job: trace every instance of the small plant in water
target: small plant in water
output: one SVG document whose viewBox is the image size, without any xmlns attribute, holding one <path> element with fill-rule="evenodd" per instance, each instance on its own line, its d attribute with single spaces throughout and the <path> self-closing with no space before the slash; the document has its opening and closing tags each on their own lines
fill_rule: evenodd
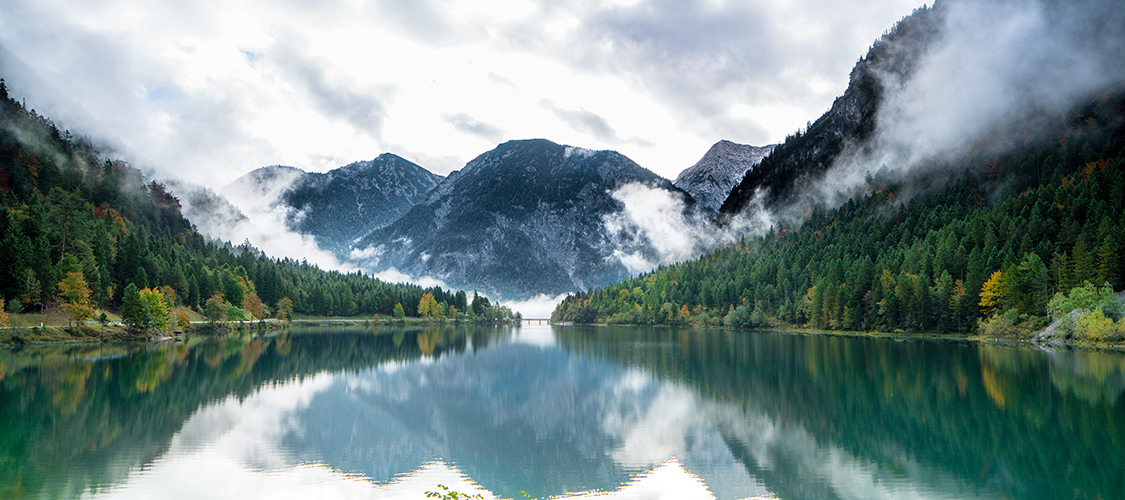
<svg viewBox="0 0 1125 500">
<path fill-rule="evenodd" d="M 451 490 L 447 487 L 438 483 L 437 487 L 444 491 L 434 491 L 426 492 L 425 496 L 428 498 L 437 498 L 443 500 L 461 500 L 478 499 L 483 500 L 482 494 L 470 495 Z"/>
</svg>

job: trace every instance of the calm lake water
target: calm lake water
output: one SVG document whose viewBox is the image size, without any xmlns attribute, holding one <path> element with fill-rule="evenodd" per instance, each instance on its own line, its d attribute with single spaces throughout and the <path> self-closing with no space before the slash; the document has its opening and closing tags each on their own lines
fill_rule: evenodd
<svg viewBox="0 0 1125 500">
<path fill-rule="evenodd" d="M 0 350 L 0 498 L 420 498 L 440 485 L 489 498 L 538 498 L 573 493 L 602 498 L 1045 498 L 1125 498 L 1125 356 L 1119 353 L 1005 347 L 965 342 L 819 336 L 786 333 L 599 327 L 448 327 L 440 328 L 310 329 L 263 337 L 246 334 L 152 345 L 60 346 Z"/>
</svg>

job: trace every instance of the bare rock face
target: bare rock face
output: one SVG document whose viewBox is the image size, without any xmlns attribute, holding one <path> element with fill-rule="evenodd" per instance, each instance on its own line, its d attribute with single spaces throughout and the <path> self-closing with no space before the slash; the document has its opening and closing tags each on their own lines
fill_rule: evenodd
<svg viewBox="0 0 1125 500">
<path fill-rule="evenodd" d="M 681 172 L 673 184 L 687 192 L 701 205 L 717 212 L 732 190 L 743 178 L 748 171 L 756 166 L 774 149 L 776 145 L 770 145 L 759 147 L 735 143 L 727 140 L 721 140 L 712 146 L 697 163 Z"/>
</svg>

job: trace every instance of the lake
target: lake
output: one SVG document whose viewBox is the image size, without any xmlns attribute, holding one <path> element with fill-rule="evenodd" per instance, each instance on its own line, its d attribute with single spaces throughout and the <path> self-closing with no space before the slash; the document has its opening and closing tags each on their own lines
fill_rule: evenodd
<svg viewBox="0 0 1125 500">
<path fill-rule="evenodd" d="M 1118 352 L 1003 346 L 960 341 L 805 335 L 800 333 L 536 325 L 520 327 L 451 326 L 294 329 L 278 335 L 233 334 L 146 345 L 70 345 L 0 349 L 0 498 L 419 498 L 442 487 L 487 498 L 539 498 L 573 493 L 580 498 L 859 499 L 894 498 L 1125 498 L 1125 356 Z"/>
</svg>

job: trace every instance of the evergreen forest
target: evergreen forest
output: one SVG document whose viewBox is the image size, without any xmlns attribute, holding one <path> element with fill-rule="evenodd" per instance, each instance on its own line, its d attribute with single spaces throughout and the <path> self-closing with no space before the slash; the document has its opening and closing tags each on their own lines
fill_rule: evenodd
<svg viewBox="0 0 1125 500">
<path fill-rule="evenodd" d="M 615 285 L 569 296 L 553 311 L 554 322 L 590 323 L 727 325 L 738 327 L 801 326 L 828 330 L 1031 334 L 1076 308 L 1085 308 L 1068 326 L 1083 325 L 1095 340 L 1121 337 L 1120 304 L 1111 294 L 1125 285 L 1125 95 L 1119 89 L 1097 96 L 1060 118 L 1037 120 L 1036 134 L 1011 140 L 1011 144 L 985 144 L 960 159 L 931 167 L 929 176 L 880 184 L 870 179 L 865 190 L 837 208 L 808 207 L 799 221 L 774 225 L 764 236 L 748 237 L 691 261 L 663 267 Z"/>
<path fill-rule="evenodd" d="M 94 142 L 58 129 L 53 122 L 11 97 L 5 82 L 0 78 L 0 316 L 0 323 L 13 313 L 63 312 L 76 327 L 92 319 L 97 311 L 121 311 L 126 322 L 137 330 L 169 326 L 191 309 L 210 319 L 260 319 L 274 314 L 285 319 L 293 312 L 321 316 L 391 315 L 400 317 L 405 313 L 440 317 L 461 314 L 512 316 L 506 308 L 491 305 L 487 299 L 433 287 L 387 283 L 362 274 L 327 271 L 307 262 L 269 257 L 246 242 L 236 246 L 227 242 L 209 241 L 181 214 L 179 201 L 165 186 L 124 162 L 107 157 Z"/>
</svg>

